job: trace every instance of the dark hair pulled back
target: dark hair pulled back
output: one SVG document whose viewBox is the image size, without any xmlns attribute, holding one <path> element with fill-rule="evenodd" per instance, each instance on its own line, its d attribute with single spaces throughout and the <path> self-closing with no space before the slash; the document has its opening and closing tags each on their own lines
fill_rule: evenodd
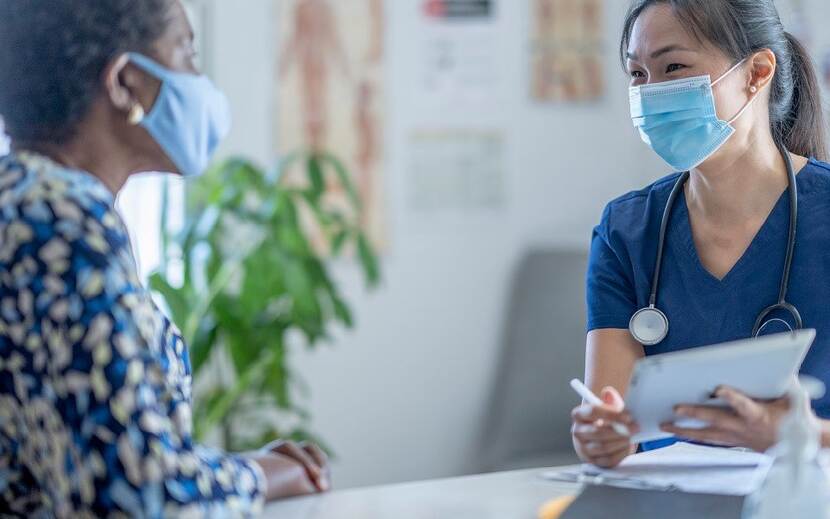
<svg viewBox="0 0 830 519">
<path fill-rule="evenodd" d="M 634 0 L 626 16 L 620 48 L 621 59 L 625 61 L 633 27 L 638 18 L 646 9 L 659 4 L 669 5 L 680 21 L 698 40 L 711 43 L 737 62 L 763 49 L 770 49 L 777 57 L 777 69 L 771 85 L 770 106 L 770 121 L 773 138 L 793 153 L 825 160 L 827 156 L 827 144 L 820 87 L 810 56 L 798 39 L 784 29 L 773 0 Z"/>
</svg>

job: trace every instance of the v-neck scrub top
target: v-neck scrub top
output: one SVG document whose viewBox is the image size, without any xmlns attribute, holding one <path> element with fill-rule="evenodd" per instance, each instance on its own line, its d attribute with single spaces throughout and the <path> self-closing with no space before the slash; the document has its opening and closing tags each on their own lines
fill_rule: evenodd
<svg viewBox="0 0 830 519">
<path fill-rule="evenodd" d="M 657 305 L 668 317 L 670 325 L 667 338 L 657 346 L 644 347 L 647 356 L 747 338 L 751 335 L 755 320 L 763 309 L 777 302 L 788 236 L 790 202 L 786 190 L 743 255 L 724 279 L 718 279 L 706 270 L 699 259 L 693 239 L 687 203 L 683 193 L 677 199 L 668 225 Z M 661 220 L 671 191 L 680 174 L 673 174 L 639 191 L 632 192 L 609 203 L 598 226 L 594 229 L 587 275 L 587 331 L 599 329 L 628 329 L 630 319 L 637 310 L 647 306 L 655 264 Z M 830 389 L 830 164 L 812 159 L 796 176 L 799 201 L 796 244 L 787 300 L 800 310 L 805 328 L 816 328 L 817 336 L 802 366 L 802 372 L 821 379 Z M 821 418 L 830 418 L 830 395 L 812 403 L 816 412 Z M 773 322 L 762 331 L 764 335 L 788 330 L 781 324 Z M 786 312 L 772 316 L 784 319 L 794 327 L 793 319 Z"/>
</svg>

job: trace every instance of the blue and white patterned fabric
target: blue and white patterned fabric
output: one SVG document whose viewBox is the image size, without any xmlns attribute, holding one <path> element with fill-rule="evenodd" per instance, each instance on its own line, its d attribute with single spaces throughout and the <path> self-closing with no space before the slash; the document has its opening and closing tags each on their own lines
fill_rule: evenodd
<svg viewBox="0 0 830 519">
<path fill-rule="evenodd" d="M 194 444 L 191 435 L 191 370 L 187 350 L 177 330 L 155 305 L 139 281 L 126 229 L 114 208 L 114 197 L 95 176 L 62 167 L 40 155 L 21 152 L 0 159 L 0 515 L 76 517 L 130 516 L 135 517 L 231 517 L 257 515 L 262 509 L 265 479 L 257 464 Z"/>
</svg>

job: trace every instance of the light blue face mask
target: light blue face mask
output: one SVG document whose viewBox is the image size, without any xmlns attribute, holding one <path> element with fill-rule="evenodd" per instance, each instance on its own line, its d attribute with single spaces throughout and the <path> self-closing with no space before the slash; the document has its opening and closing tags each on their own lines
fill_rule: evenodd
<svg viewBox="0 0 830 519">
<path fill-rule="evenodd" d="M 135 53 L 129 53 L 130 61 L 162 82 L 161 90 L 153 107 L 140 124 L 145 128 L 161 147 L 182 175 L 186 177 L 198 176 L 206 170 L 219 144 L 228 134 L 231 124 L 230 106 L 226 97 L 206 76 L 175 72 L 164 67 L 148 57 Z"/>
<path fill-rule="evenodd" d="M 718 150 L 736 132 L 732 125 L 751 105 L 758 96 L 754 96 L 730 121 L 718 119 L 712 88 L 744 63 L 743 59 L 713 83 L 709 75 L 631 87 L 630 92 L 631 117 L 643 140 L 665 161 L 677 171 L 688 171 L 698 166 Z"/>
</svg>

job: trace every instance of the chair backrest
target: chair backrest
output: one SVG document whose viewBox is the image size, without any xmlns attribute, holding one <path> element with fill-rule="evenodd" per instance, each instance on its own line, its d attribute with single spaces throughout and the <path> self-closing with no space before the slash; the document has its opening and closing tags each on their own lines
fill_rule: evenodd
<svg viewBox="0 0 830 519">
<path fill-rule="evenodd" d="M 572 377 L 582 378 L 584 372 L 585 326 L 584 280 L 587 262 L 587 253 L 570 251 L 532 251 L 523 258 L 515 274 L 504 326 L 501 358 L 493 388 L 482 444 L 479 469 L 486 471 L 516 468 L 520 459 L 574 459 L 570 433 L 570 411 L 580 400 L 567 384 Z"/>
</svg>

